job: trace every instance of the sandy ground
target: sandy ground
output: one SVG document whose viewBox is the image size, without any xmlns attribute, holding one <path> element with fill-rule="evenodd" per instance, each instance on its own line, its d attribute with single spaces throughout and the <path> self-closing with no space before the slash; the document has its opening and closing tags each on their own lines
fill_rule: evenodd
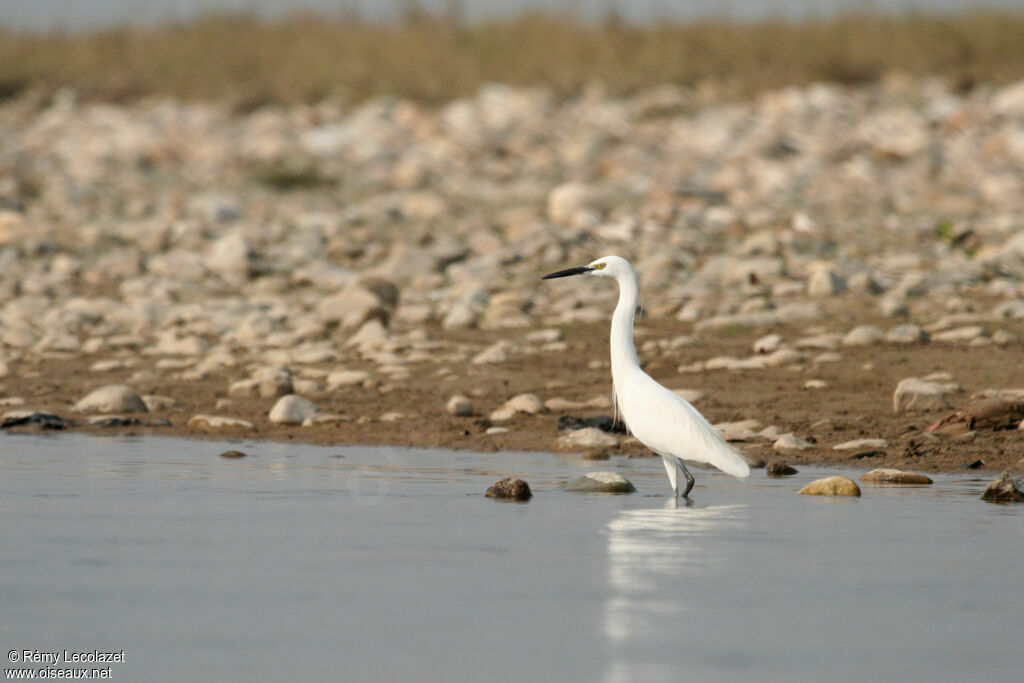
<svg viewBox="0 0 1024 683">
<path fill-rule="evenodd" d="M 677 367 L 719 355 L 750 356 L 753 341 L 771 329 L 728 329 L 695 333 L 696 343 L 674 350 L 640 355 L 647 372 L 670 388 L 698 389 L 706 393 L 696 406 L 713 422 L 755 419 L 812 442 L 814 447 L 798 452 L 775 453 L 770 440 L 759 439 L 735 444 L 757 460 L 784 460 L 792 464 L 837 465 L 870 468 L 883 466 L 922 471 L 954 471 L 980 460 L 984 471 L 1024 468 L 1024 431 L 978 431 L 966 436 L 936 436 L 922 432 L 951 411 L 894 414 L 891 396 L 900 379 L 942 371 L 950 373 L 963 389 L 949 396 L 953 409 L 969 403 L 973 394 L 986 389 L 1024 387 L 1019 345 L 974 347 L 937 343 L 903 346 L 841 347 L 839 360 L 789 368 L 679 373 Z M 611 391 L 605 323 L 566 327 L 567 351 L 528 353 L 494 365 L 417 363 L 410 378 L 383 394 L 378 388 L 353 387 L 311 397 L 322 411 L 352 417 L 350 422 L 309 427 L 276 425 L 266 418 L 276 398 L 234 398 L 229 408 L 215 409 L 216 400 L 226 396 L 227 381 L 221 377 L 185 382 L 166 373 L 150 382 L 132 382 L 137 390 L 174 397 L 180 407 L 142 417 L 146 420 L 168 419 L 171 427 L 81 427 L 106 434 L 156 434 L 196 438 L 229 438 L 291 440 L 327 445 L 362 444 L 437 447 L 482 451 L 551 450 L 558 435 L 558 418 L 565 413 L 583 417 L 612 413 L 610 409 L 584 409 L 531 415 L 521 414 L 502 424 L 509 432 L 486 434 L 492 425 L 487 416 L 509 398 L 523 392 L 584 402 Z M 114 371 L 99 378 L 87 369 L 97 358 L 80 356 L 21 367 L 3 382 L 7 393 L 31 397 L 31 407 L 82 420 L 71 408 L 75 401 L 100 384 L 126 382 L 131 371 Z M 220 430 L 212 434 L 187 427 L 188 417 L 198 413 L 231 415 L 254 423 L 254 430 Z M 447 334 L 436 328 L 429 335 L 482 347 L 504 336 L 523 337 L 531 330 L 504 332 L 473 330 Z M 689 326 L 675 320 L 645 320 L 638 325 L 638 340 L 670 338 L 689 332 Z M 833 450 L 835 444 L 859 438 L 885 438 L 891 445 L 882 452 Z M 469 395 L 477 408 L 473 417 L 451 417 L 444 408 L 449 396 L 458 393 Z M 630 438 L 609 456 L 647 456 L 651 453 Z M 1024 337 L 1024 324 L 1009 321 L 1002 327 Z M 828 325 L 814 324 L 798 331 L 804 333 L 828 330 Z M 826 382 L 825 388 L 803 388 L 811 378 Z M 396 422 L 379 419 L 389 411 L 404 415 Z M 877 320 L 881 327 L 894 322 Z"/>
</svg>

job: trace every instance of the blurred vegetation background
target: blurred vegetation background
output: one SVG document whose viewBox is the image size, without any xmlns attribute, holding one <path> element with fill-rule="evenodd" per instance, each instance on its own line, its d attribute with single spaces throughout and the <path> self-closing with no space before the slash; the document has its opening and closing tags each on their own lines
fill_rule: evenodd
<svg viewBox="0 0 1024 683">
<path fill-rule="evenodd" d="M 613 93 L 626 94 L 645 87 L 668 83 L 697 87 L 709 86 L 727 97 L 747 97 L 762 90 L 817 81 L 868 83 L 893 72 L 946 78 L 959 88 L 968 89 L 976 82 L 1002 83 L 1024 78 L 1024 14 L 1005 11 L 970 11 L 952 15 L 849 15 L 823 20 L 739 22 L 712 20 L 632 25 L 614 16 L 591 23 L 566 15 L 538 14 L 466 24 L 412 9 L 397 20 L 386 23 L 308 15 L 270 21 L 239 15 L 209 16 L 178 25 L 147 28 L 124 28 L 61 34 L 0 31 L 0 100 L 30 89 L 45 93 L 70 85 L 85 99 L 120 101 L 155 95 L 228 101 L 243 110 L 269 103 L 313 102 L 336 97 L 350 103 L 383 93 L 436 103 L 467 94 L 487 82 L 544 87 L 564 96 L 597 81 Z"/>
</svg>

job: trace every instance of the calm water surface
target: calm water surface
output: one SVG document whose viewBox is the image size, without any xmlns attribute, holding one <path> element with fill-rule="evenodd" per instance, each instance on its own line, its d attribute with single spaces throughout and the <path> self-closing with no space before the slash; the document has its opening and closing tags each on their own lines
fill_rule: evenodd
<svg viewBox="0 0 1024 683">
<path fill-rule="evenodd" d="M 428 680 L 710 681 L 1017 680 L 1023 672 L 1020 645 L 1024 636 L 1024 506 L 989 505 L 977 499 L 991 475 L 939 476 L 934 487 L 911 489 L 865 487 L 860 500 L 798 497 L 796 488 L 826 472 L 809 470 L 785 480 L 768 480 L 759 472 L 742 484 L 724 475 L 699 472 L 694 507 L 673 509 L 660 460 L 638 459 L 585 464 L 540 453 L 475 453 L 66 435 L 50 437 L 0 435 L 0 646 L 7 650 L 124 650 L 126 663 L 112 665 L 113 680 Z M 634 481 L 641 493 L 625 496 L 578 495 L 557 490 L 562 481 L 592 469 L 616 469 Z M 503 503 L 481 496 L 489 483 L 506 474 L 524 477 L 536 492 L 529 504 Z M 229 447 L 251 454 L 240 461 L 217 457 Z"/>
</svg>

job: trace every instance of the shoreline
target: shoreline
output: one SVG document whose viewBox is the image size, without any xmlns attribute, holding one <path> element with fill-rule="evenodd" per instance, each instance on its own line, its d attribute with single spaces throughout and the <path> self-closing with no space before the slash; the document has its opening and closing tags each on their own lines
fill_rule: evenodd
<svg viewBox="0 0 1024 683">
<path fill-rule="evenodd" d="M 891 467 L 924 472 L 955 472 L 978 460 L 984 461 L 978 472 L 1021 471 L 1024 467 L 1020 430 L 977 430 L 968 435 L 931 435 L 924 430 L 985 389 L 1024 386 L 1024 369 L 1003 367 L 1017 350 L 996 347 L 972 348 L 939 344 L 875 347 L 841 347 L 842 361 L 815 361 L 815 353 L 784 367 L 679 373 L 677 368 L 732 352 L 738 357 L 767 331 L 753 329 L 723 334 L 703 333 L 693 343 L 673 351 L 641 352 L 641 359 L 652 376 L 668 386 L 704 394 L 694 405 L 713 423 L 755 421 L 744 440 L 732 442 L 752 462 L 784 461 L 795 466 Z M 274 424 L 267 417 L 278 397 L 227 397 L 226 384 L 217 378 L 188 381 L 168 376 L 139 380 L 138 369 L 107 372 L 101 381 L 88 369 L 97 359 L 70 358 L 27 371 L 27 388 L 63 387 L 58 393 L 4 409 L 50 412 L 72 420 L 86 421 L 91 414 L 75 411 L 74 403 L 100 384 L 130 384 L 141 393 L 170 397 L 178 406 L 149 413 L 119 413 L 145 421 L 170 420 L 171 426 L 78 427 L 73 430 L 102 435 L 142 434 L 201 439 L 292 441 L 321 445 L 352 445 L 442 448 L 480 452 L 533 451 L 573 457 L 573 452 L 555 450 L 560 416 L 587 418 L 613 414 L 610 407 L 584 407 L 610 395 L 604 323 L 575 326 L 564 335 L 565 350 L 538 351 L 499 363 L 450 365 L 438 380 L 438 363 L 418 364 L 400 383 L 303 393 L 323 413 L 341 416 L 341 422 L 307 426 Z M 941 365 L 955 378 L 969 368 L 974 375 L 1003 376 L 1009 383 L 1002 387 L 966 386 L 949 394 L 951 408 L 893 414 L 891 394 L 900 380 Z M 509 419 L 491 420 L 507 400 L 522 394 L 534 394 L 546 403 L 576 403 L 579 407 L 545 410 L 538 414 L 517 413 Z M 579 448 L 591 458 L 646 457 L 652 454 L 634 439 L 618 434 L 618 446 Z M 189 419 L 198 413 L 251 421 L 253 428 L 202 429 L 188 426 Z M 656 340 L 687 328 L 677 322 L 645 321 L 640 328 L 641 339 Z M 775 439 L 757 434 L 771 428 L 812 442 L 803 450 L 772 450 Z M 446 412 L 445 403 L 454 394 L 464 394 L 474 402 L 474 415 L 459 418 Z M 832 446 L 859 438 L 883 438 L 889 447 L 835 451 Z M 506 334 L 476 330 L 465 343 L 481 350 Z M 14 427 L 9 433 L 43 432 L 36 427 Z M 825 383 L 825 388 L 805 389 L 809 379 Z M 861 367 L 872 362 L 868 387 Z M 306 372 L 315 376 L 330 369 L 313 367 Z M 507 432 L 487 433 L 493 427 L 507 428 Z M 1024 335 L 1024 323 L 1012 327 Z"/>
</svg>

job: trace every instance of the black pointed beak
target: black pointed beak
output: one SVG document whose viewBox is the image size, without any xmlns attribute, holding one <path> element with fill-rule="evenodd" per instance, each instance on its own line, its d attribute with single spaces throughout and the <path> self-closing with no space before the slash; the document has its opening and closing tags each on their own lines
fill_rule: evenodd
<svg viewBox="0 0 1024 683">
<path fill-rule="evenodd" d="M 594 269 L 589 266 L 582 266 L 566 269 L 548 274 L 542 277 L 542 279 L 551 279 L 565 277 L 587 273 Z"/>
</svg>

